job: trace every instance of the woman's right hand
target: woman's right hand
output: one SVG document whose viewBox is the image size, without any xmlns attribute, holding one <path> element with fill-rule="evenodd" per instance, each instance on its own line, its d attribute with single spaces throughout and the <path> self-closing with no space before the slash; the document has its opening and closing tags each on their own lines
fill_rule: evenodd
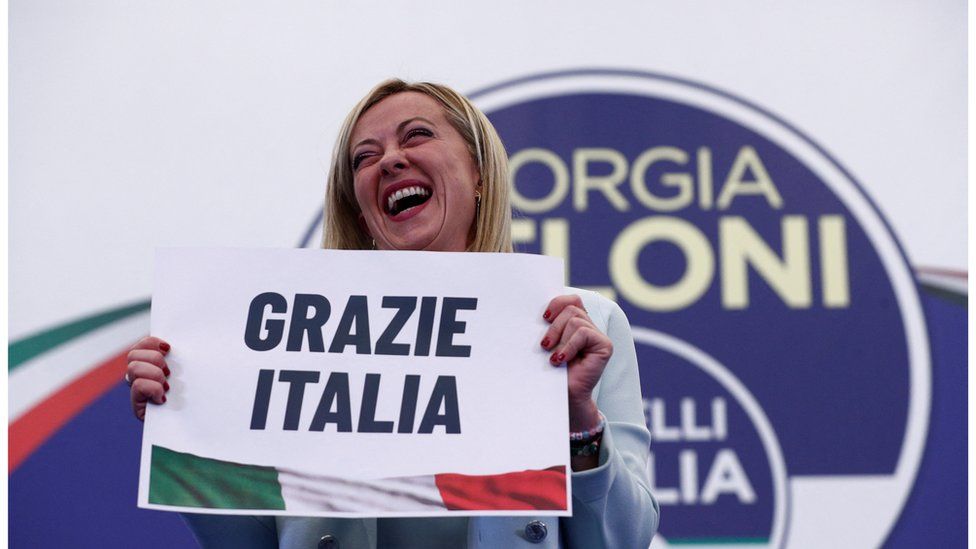
<svg viewBox="0 0 976 549">
<path fill-rule="evenodd" d="M 130 399 L 134 414 L 140 421 L 144 420 L 147 405 L 150 400 L 158 405 L 166 402 L 165 392 L 169 390 L 169 385 L 166 378 L 171 374 L 164 357 L 170 349 L 170 344 L 156 337 L 149 336 L 142 339 L 133 346 L 127 356 L 126 380 L 130 383 Z"/>
</svg>

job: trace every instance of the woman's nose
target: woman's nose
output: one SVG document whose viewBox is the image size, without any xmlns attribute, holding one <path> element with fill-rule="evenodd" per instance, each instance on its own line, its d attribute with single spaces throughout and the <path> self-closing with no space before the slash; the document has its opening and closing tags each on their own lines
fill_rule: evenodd
<svg viewBox="0 0 976 549">
<path fill-rule="evenodd" d="M 403 153 L 398 149 L 391 149 L 385 154 L 381 161 L 380 166 L 385 176 L 386 175 L 391 175 L 399 172 L 405 169 L 409 166 L 409 162 Z"/>
</svg>

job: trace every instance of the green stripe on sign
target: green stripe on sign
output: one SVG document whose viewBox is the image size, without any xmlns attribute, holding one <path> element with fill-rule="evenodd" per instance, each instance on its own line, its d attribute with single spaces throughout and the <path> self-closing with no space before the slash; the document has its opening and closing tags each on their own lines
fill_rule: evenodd
<svg viewBox="0 0 976 549">
<path fill-rule="evenodd" d="M 154 445 L 152 449 L 150 476 L 149 502 L 162 505 L 224 509 L 253 509 L 284 510 L 285 506 L 278 480 L 278 474 L 274 468 L 235 463 L 200 457 L 191 454 L 178 452 Z"/>
<path fill-rule="evenodd" d="M 106 311 L 75 320 L 15 341 L 8 345 L 8 372 L 34 357 L 75 338 L 110 323 L 146 310 L 150 308 L 150 300 L 145 300 L 134 304 Z"/>
</svg>

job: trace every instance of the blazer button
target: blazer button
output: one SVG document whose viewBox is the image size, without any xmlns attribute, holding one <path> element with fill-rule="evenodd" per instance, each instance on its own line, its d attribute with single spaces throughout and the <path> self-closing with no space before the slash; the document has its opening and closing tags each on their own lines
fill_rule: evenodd
<svg viewBox="0 0 976 549">
<path fill-rule="evenodd" d="M 318 549 L 339 549 L 340 545 L 338 540 L 334 535 L 328 534 L 321 537 L 317 545 Z"/>
<path fill-rule="evenodd" d="M 526 525 L 524 531 L 525 537 L 532 543 L 540 543 L 547 537 L 547 528 L 546 524 L 538 520 L 533 520 Z"/>
</svg>

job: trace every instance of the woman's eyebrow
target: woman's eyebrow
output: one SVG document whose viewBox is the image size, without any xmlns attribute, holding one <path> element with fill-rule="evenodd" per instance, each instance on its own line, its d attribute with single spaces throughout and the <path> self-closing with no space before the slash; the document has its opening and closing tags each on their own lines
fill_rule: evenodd
<svg viewBox="0 0 976 549">
<path fill-rule="evenodd" d="M 377 146 L 379 142 L 375 139 L 369 138 L 362 140 L 350 148 L 350 152 L 354 151 L 357 148 L 362 145 L 367 144 L 377 144 Z"/>
<path fill-rule="evenodd" d="M 423 121 L 432 126 L 436 127 L 436 124 L 428 119 L 420 116 L 416 116 L 403 121 L 397 126 L 396 131 L 399 135 L 406 126 L 415 121 Z M 351 151 L 364 144 L 379 144 L 376 139 L 368 138 L 358 142 L 349 149 Z"/>
<path fill-rule="evenodd" d="M 433 122 L 425 118 L 420 116 L 416 116 L 406 120 L 400 123 L 397 127 L 397 133 L 401 133 L 406 126 L 415 121 L 419 120 L 431 125 L 436 126 Z"/>
</svg>

